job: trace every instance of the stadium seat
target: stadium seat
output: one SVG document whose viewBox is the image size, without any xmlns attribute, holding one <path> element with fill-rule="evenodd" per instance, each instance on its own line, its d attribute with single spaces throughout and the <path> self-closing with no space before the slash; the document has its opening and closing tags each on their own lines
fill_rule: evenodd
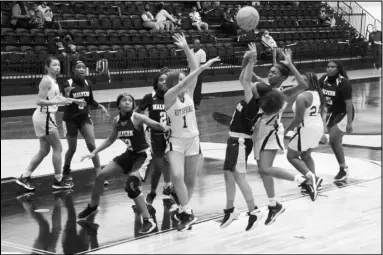
<svg viewBox="0 0 383 255">
<path fill-rule="evenodd" d="M 3 34 L 2 35 L 2 43 L 7 44 L 15 45 L 18 44 L 19 37 L 16 33 L 16 32 L 12 30 L 13 31 L 7 31 Z"/>
<path fill-rule="evenodd" d="M 115 29 L 122 29 L 122 21 L 121 17 L 115 15 L 111 15 L 110 18 L 112 22 L 112 28 Z"/>
</svg>

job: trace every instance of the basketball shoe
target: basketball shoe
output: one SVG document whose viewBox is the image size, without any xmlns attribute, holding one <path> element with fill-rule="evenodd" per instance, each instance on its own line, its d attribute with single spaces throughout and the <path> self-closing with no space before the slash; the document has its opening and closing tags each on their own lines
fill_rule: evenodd
<svg viewBox="0 0 383 255">
<path fill-rule="evenodd" d="M 263 215 L 256 205 L 254 209 L 252 212 L 248 212 L 247 215 L 249 216 L 248 223 L 248 224 L 245 230 L 248 231 L 249 231 L 255 228 L 261 220 L 263 217 Z"/>
<path fill-rule="evenodd" d="M 302 187 L 302 189 L 305 189 L 310 197 L 312 201 L 315 201 L 317 197 L 318 193 L 318 191 L 316 187 L 314 188 L 312 184 L 310 184 L 308 179 L 307 179 L 302 183 L 301 182 L 300 187 Z M 317 186 L 316 184 L 315 186 Z"/>
<path fill-rule="evenodd" d="M 147 234 L 151 232 L 155 229 L 156 225 L 156 224 L 152 218 L 144 218 L 143 221 L 143 223 L 139 231 L 140 234 Z"/>
<path fill-rule="evenodd" d="M 275 222 L 276 218 L 285 211 L 285 209 L 282 204 L 281 204 L 277 202 L 276 205 L 277 206 L 268 206 L 268 210 L 269 210 L 267 218 L 265 222 L 265 225 L 270 225 Z"/>
<path fill-rule="evenodd" d="M 156 196 L 156 193 L 152 191 L 151 191 L 147 194 L 146 199 L 146 203 L 151 204 L 152 204 Z"/>
<path fill-rule="evenodd" d="M 182 212 L 180 217 L 181 222 L 178 226 L 178 231 L 184 231 L 190 228 L 192 224 L 196 222 L 197 220 L 197 219 L 194 215 L 192 210 L 191 213 Z"/>
<path fill-rule="evenodd" d="M 224 209 L 224 216 L 222 222 L 220 226 L 220 228 L 225 228 L 233 222 L 233 221 L 238 219 L 240 213 L 234 207 L 229 209 Z"/>
<path fill-rule="evenodd" d="M 35 190 L 35 186 L 33 184 L 32 180 L 30 176 L 28 177 L 23 177 L 21 174 L 20 178 L 16 179 L 16 183 L 21 186 L 30 191 L 34 191 Z"/>
<path fill-rule="evenodd" d="M 318 192 L 323 189 L 322 185 L 321 185 L 323 181 L 323 178 L 321 177 L 316 176 L 315 179 L 316 177 L 316 187 Z M 308 194 L 307 190 L 303 188 L 301 188 L 301 193 L 305 195 Z"/>
<path fill-rule="evenodd" d="M 334 178 L 334 181 L 343 181 L 347 178 L 349 174 L 348 167 L 344 167 L 346 168 L 340 168 L 339 172 L 338 173 Z"/>
<path fill-rule="evenodd" d="M 86 208 L 77 215 L 77 218 L 80 220 L 86 220 L 91 219 L 91 217 L 95 216 L 99 210 L 99 206 L 93 207 L 93 208 L 88 204 Z"/>
<path fill-rule="evenodd" d="M 57 190 L 58 189 L 69 189 L 73 188 L 74 185 L 73 182 L 69 181 L 66 181 L 63 177 L 59 182 L 54 176 L 53 180 L 54 179 L 52 186 L 52 188 Z"/>
</svg>

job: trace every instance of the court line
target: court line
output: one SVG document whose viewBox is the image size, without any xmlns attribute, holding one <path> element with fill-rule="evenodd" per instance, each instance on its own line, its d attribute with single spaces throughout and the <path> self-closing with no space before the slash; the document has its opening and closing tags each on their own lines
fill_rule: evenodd
<svg viewBox="0 0 383 255">
<path fill-rule="evenodd" d="M 18 249 L 29 252 L 25 254 L 31 254 L 29 253 L 34 252 L 38 254 L 56 254 L 51 252 L 50 252 L 25 246 L 9 242 L 5 241 L 1 241 L 1 243 L 2 245 L 17 249 Z"/>
<path fill-rule="evenodd" d="M 90 250 L 78 253 L 76 254 L 86 254 L 91 252 L 100 251 L 98 250 L 109 248 L 118 245 L 135 241 L 140 239 L 147 238 L 160 234 L 165 233 L 176 230 L 176 228 L 172 228 L 167 230 L 149 234 L 136 238 L 130 238 L 123 240 L 121 240 L 107 244 L 104 245 Z M 318 195 L 332 190 L 349 187 L 350 186 L 360 186 L 359 184 L 367 182 L 374 181 L 378 179 L 381 179 L 381 176 L 368 180 L 362 180 L 355 182 L 351 183 L 347 183 L 346 182 L 344 186 L 336 186 L 336 185 L 326 189 L 321 190 L 321 191 Z M 202 220 L 192 225 L 196 225 L 221 218 L 222 218 L 222 215 L 215 215 Z M 283 199 L 279 201 L 284 202 L 299 199 L 304 197 L 308 197 L 308 195 L 303 195 L 299 193 L 298 197 Z M 262 208 L 268 206 L 266 205 L 259 207 Z M 239 212 L 242 213 L 247 211 L 243 210 Z"/>
</svg>

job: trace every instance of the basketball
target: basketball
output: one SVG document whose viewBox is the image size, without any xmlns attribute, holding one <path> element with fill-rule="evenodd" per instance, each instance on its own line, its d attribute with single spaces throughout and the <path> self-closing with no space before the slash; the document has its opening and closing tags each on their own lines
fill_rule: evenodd
<svg viewBox="0 0 383 255">
<path fill-rule="evenodd" d="M 255 29 L 259 23 L 260 17 L 258 11 L 253 7 L 247 6 L 242 8 L 238 11 L 237 18 L 237 23 L 239 27 L 246 31 L 249 31 Z"/>
</svg>

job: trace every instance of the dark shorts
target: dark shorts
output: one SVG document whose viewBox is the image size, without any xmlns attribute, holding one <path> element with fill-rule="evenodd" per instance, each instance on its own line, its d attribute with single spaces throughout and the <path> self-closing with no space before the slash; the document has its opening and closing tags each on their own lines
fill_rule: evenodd
<svg viewBox="0 0 383 255">
<path fill-rule="evenodd" d="M 347 113 L 345 112 L 343 113 L 328 113 L 326 117 L 326 123 L 327 127 L 331 127 L 337 124 L 344 125 L 346 122 L 347 124 Z M 353 105 L 352 116 L 352 120 L 354 120 L 355 114 L 355 109 Z"/>
<path fill-rule="evenodd" d="M 247 168 L 247 161 L 248 157 L 251 152 L 253 147 L 253 143 L 252 139 L 248 138 L 243 138 L 229 137 L 227 141 L 227 145 L 225 158 L 224 165 L 224 170 L 228 170 L 234 172 L 236 169 L 238 173 L 245 173 Z"/>
<path fill-rule="evenodd" d="M 114 158 L 113 161 L 117 164 L 123 169 L 123 173 L 126 174 L 130 174 L 138 170 L 142 181 L 145 182 L 147 174 L 148 167 L 151 160 L 151 154 L 149 148 L 144 151 L 139 152 L 135 152 L 127 150 L 122 154 Z"/>
<path fill-rule="evenodd" d="M 91 119 L 89 116 L 84 119 L 78 120 L 71 120 L 65 121 L 66 129 L 67 130 L 66 135 L 69 136 L 75 136 L 75 138 L 78 134 L 78 131 L 86 124 L 94 125 Z"/>
<path fill-rule="evenodd" d="M 151 150 L 154 156 L 159 157 L 163 157 L 165 154 L 165 152 L 167 144 L 167 140 L 165 136 L 165 134 L 160 134 L 154 133 L 152 134 L 151 135 Z"/>
</svg>

